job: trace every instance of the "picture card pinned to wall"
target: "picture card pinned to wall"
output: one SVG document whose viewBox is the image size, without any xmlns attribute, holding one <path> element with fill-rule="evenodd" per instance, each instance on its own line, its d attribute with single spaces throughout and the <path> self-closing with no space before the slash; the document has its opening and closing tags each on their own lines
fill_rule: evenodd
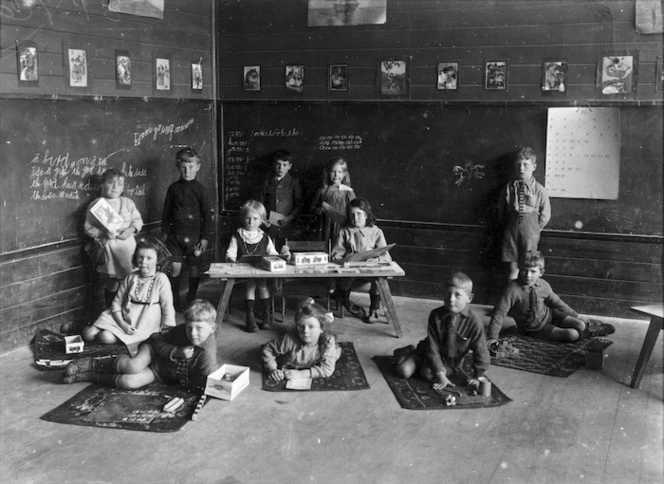
<svg viewBox="0 0 664 484">
<path fill-rule="evenodd" d="M 164 0 L 109 0 L 108 5 L 108 11 L 122 13 L 138 16 L 152 17 L 154 18 L 163 19 L 164 5 Z"/>
<path fill-rule="evenodd" d="M 121 50 L 115 50 L 116 70 L 116 88 L 126 89 L 130 88 L 132 84 L 132 76 L 131 55 L 129 51 Z"/>
<path fill-rule="evenodd" d="M 389 59 L 380 61 L 378 76 L 379 91 L 382 96 L 406 96 L 409 92 L 409 76 L 408 61 L 405 59 Z"/>
<path fill-rule="evenodd" d="M 287 90 L 294 92 L 299 94 L 303 92 L 304 84 L 304 65 L 285 65 L 285 85 Z"/>
<path fill-rule="evenodd" d="M 380 25 L 386 23 L 387 0 L 308 0 L 308 26 L 338 26 L 361 25 Z"/>
<path fill-rule="evenodd" d="M 19 85 L 29 86 L 30 85 L 35 86 L 39 84 L 38 57 L 37 46 L 35 42 L 29 41 L 20 41 L 16 40 L 17 58 L 17 65 L 18 81 Z"/>
<path fill-rule="evenodd" d="M 437 90 L 442 91 L 455 91 L 458 89 L 459 73 L 459 66 L 458 62 L 439 62 L 437 66 Z"/>
<path fill-rule="evenodd" d="M 348 66 L 345 64 L 331 64 L 329 67 L 329 92 L 347 92 L 349 88 Z"/>
<path fill-rule="evenodd" d="M 638 66 L 638 51 L 619 51 L 619 52 L 600 53 L 597 63 L 597 85 L 598 95 L 622 98 L 633 97 L 636 93 Z"/>
<path fill-rule="evenodd" d="M 81 88 L 85 88 L 89 87 L 89 75 L 86 51 L 83 49 L 69 48 L 64 51 L 68 54 L 66 58 L 67 64 L 69 87 Z"/>
<path fill-rule="evenodd" d="M 249 92 L 257 92 L 261 90 L 261 69 L 260 65 L 247 65 L 243 67 L 243 87 L 244 91 Z"/>
<path fill-rule="evenodd" d="M 203 76 L 202 59 L 191 63 L 191 88 L 193 92 L 201 92 L 203 89 Z"/>
<path fill-rule="evenodd" d="M 160 91 L 171 91 L 171 65 L 170 58 L 165 56 L 161 56 L 157 55 L 154 60 L 154 80 L 155 90 Z"/>
<path fill-rule="evenodd" d="M 508 84 L 508 70 L 506 61 L 486 61 L 485 64 L 485 85 L 484 83 L 485 90 L 493 90 L 506 91 Z"/>
<path fill-rule="evenodd" d="M 562 95 L 566 94 L 568 65 L 566 61 L 559 59 L 545 59 L 542 68 L 542 84 L 541 89 L 543 94 L 552 95 Z"/>
</svg>

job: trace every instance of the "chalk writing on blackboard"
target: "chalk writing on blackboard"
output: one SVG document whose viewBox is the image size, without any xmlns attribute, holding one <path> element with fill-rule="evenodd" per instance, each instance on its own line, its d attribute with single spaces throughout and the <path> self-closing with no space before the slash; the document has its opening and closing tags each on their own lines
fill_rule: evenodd
<svg viewBox="0 0 664 484">
<path fill-rule="evenodd" d="M 227 142 L 224 197 L 226 201 L 240 198 L 241 186 L 241 182 L 248 170 L 249 152 L 249 142 L 243 130 L 230 130 Z"/>
<path fill-rule="evenodd" d="M 619 108 L 548 108 L 546 159 L 546 187 L 551 197 L 618 200 L 620 165 L 620 131 Z"/>
<path fill-rule="evenodd" d="M 174 134 L 180 133 L 190 128 L 194 123 L 194 119 L 192 118 L 185 123 L 178 125 L 173 124 L 165 125 L 160 124 L 153 126 L 151 126 L 139 132 L 134 132 L 134 146 L 139 146 L 145 138 L 150 139 L 155 142 L 161 136 L 165 136 L 171 141 Z"/>
<path fill-rule="evenodd" d="M 359 150 L 362 146 L 362 137 L 359 135 L 351 135 L 323 135 L 318 137 L 318 143 L 316 147 L 317 150 L 327 151 L 346 150 Z"/>
</svg>

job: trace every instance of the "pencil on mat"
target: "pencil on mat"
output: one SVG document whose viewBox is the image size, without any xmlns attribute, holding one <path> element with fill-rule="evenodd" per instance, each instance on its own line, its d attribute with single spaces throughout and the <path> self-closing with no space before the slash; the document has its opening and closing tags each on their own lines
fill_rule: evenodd
<svg viewBox="0 0 664 484">
<path fill-rule="evenodd" d="M 194 421 L 198 418 L 199 413 L 206 401 L 207 395 L 203 394 L 199 399 L 194 411 L 191 417 L 191 420 Z"/>
</svg>

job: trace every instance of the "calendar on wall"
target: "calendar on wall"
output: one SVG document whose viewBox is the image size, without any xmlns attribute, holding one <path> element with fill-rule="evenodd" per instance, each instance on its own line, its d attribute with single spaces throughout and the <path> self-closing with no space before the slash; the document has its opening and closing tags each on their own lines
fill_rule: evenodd
<svg viewBox="0 0 664 484">
<path fill-rule="evenodd" d="M 586 108 L 565 107 L 548 109 L 547 128 L 545 186 L 550 197 L 617 200 L 619 192 L 620 150 L 620 114 L 618 108 Z"/>
</svg>

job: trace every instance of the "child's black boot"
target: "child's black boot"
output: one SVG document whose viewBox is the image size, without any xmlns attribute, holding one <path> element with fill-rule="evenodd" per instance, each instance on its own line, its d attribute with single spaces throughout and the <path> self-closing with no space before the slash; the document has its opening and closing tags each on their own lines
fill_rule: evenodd
<svg viewBox="0 0 664 484">
<path fill-rule="evenodd" d="M 366 314 L 365 310 L 361 307 L 355 304 L 350 301 L 350 295 L 348 291 L 342 289 L 338 289 L 338 298 L 341 302 L 346 310 L 353 316 L 362 319 L 366 319 Z"/>
<path fill-rule="evenodd" d="M 246 332 L 254 333 L 258 331 L 258 328 L 256 324 L 254 311 L 255 307 L 255 300 L 251 299 L 245 299 L 246 323 Z"/>
<path fill-rule="evenodd" d="M 195 300 L 200 281 L 200 277 L 196 277 L 194 278 L 189 278 L 189 285 L 188 292 L 186 300 L 186 308 Z"/>
<path fill-rule="evenodd" d="M 273 316 L 271 302 L 270 297 L 265 299 L 261 299 L 263 310 L 263 316 L 262 323 L 258 326 L 262 329 L 270 329 L 273 325 Z"/>
<path fill-rule="evenodd" d="M 371 324 L 375 323 L 379 321 L 378 313 L 377 312 L 380 307 L 380 295 L 376 294 L 370 294 L 370 302 L 369 313 L 363 320 L 366 324 Z"/>
<path fill-rule="evenodd" d="M 173 297 L 173 302 L 174 308 L 176 312 L 182 312 L 182 308 L 180 298 L 180 276 L 177 277 L 169 276 L 169 280 L 171 284 L 172 293 Z"/>
</svg>

